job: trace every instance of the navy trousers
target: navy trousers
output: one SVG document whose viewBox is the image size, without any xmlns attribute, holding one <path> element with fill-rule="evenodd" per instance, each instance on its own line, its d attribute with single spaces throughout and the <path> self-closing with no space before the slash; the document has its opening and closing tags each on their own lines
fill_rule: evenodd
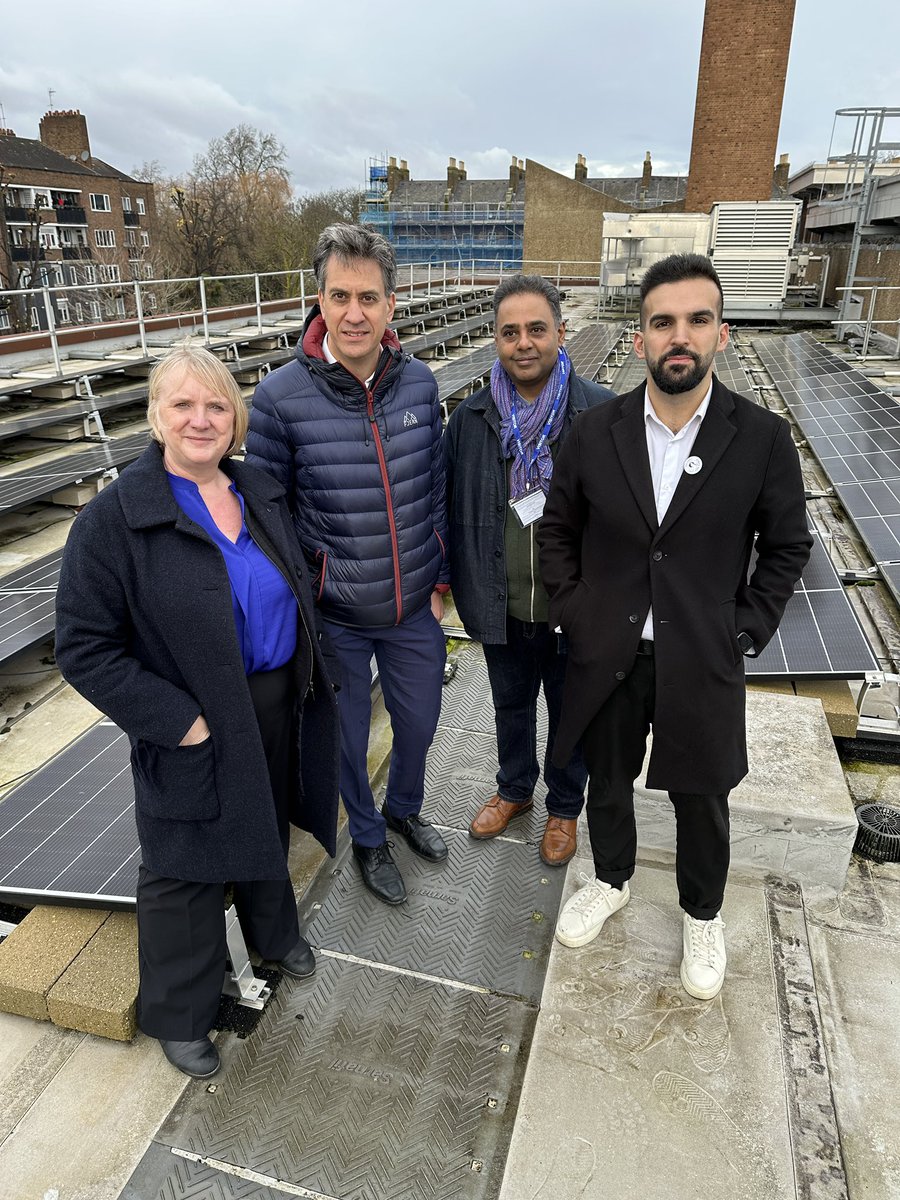
<svg viewBox="0 0 900 1200">
<path fill-rule="evenodd" d="M 567 819 L 577 819 L 583 806 L 587 771 L 579 748 L 563 770 L 552 765 L 551 756 L 559 720 L 567 657 L 562 649 L 560 636 L 550 630 L 547 623 L 527 623 L 508 616 L 506 623 L 506 645 L 483 644 L 495 712 L 499 770 L 497 774 L 498 794 L 507 801 L 523 802 L 532 796 L 540 771 L 537 753 L 537 701 L 542 685 L 548 712 L 548 733 L 543 762 L 544 780 L 548 789 L 546 804 L 548 814 Z"/>
<path fill-rule="evenodd" d="M 385 803 L 392 815 L 401 818 L 420 813 L 424 797 L 425 762 L 439 719 L 446 648 L 442 629 L 427 604 L 395 626 L 372 629 L 349 628 L 326 620 L 324 624 L 341 666 L 341 687 L 337 695 L 341 729 L 341 794 L 348 816 L 351 839 L 361 846 L 372 847 L 385 843 L 388 831 L 383 816 L 376 810 L 368 774 L 367 757 L 371 717 L 371 658 L 375 657 L 385 705 L 391 721 L 393 743 Z"/>
</svg>

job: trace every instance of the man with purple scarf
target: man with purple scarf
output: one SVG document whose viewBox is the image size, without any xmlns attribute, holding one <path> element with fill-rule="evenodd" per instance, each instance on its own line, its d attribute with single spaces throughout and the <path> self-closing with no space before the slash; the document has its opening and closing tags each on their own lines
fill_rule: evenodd
<svg viewBox="0 0 900 1200">
<path fill-rule="evenodd" d="M 610 391 L 574 375 L 564 347 L 565 333 L 558 290 L 539 275 L 515 275 L 503 281 L 493 295 L 494 333 L 498 356 L 488 385 L 458 405 L 451 416 L 444 437 L 450 531 L 450 580 L 454 602 L 467 633 L 483 645 L 495 711 L 498 754 L 497 793 L 482 805 L 469 827 L 470 837 L 483 840 L 503 833 L 511 821 L 533 809 L 533 794 L 540 772 L 537 750 L 537 700 L 542 685 L 548 712 L 548 736 L 544 756 L 547 818 L 540 848 L 541 859 L 549 866 L 565 865 L 575 853 L 577 819 L 583 806 L 587 772 L 578 750 L 563 768 L 553 766 L 551 756 L 559 715 L 566 661 L 564 641 L 547 624 L 548 599 L 540 579 L 535 536 L 552 474 L 554 454 L 578 413 L 614 395 Z"/>
</svg>

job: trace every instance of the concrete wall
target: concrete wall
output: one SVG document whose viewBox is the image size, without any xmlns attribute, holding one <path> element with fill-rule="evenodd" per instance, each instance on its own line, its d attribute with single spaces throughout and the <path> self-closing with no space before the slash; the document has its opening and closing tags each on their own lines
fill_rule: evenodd
<svg viewBox="0 0 900 1200">
<path fill-rule="evenodd" d="M 768 200 L 771 195 L 784 88 L 794 15 L 795 0 L 706 0 L 685 211 L 708 212 L 715 201 L 742 200 Z"/>
<path fill-rule="evenodd" d="M 556 273 L 556 262 L 561 262 L 561 273 L 596 277 L 599 269 L 604 211 L 627 211 L 630 207 L 581 182 L 562 175 L 529 158 L 526 164 L 524 243 L 523 252 L 523 269 L 544 273 Z"/>
<path fill-rule="evenodd" d="M 878 289 L 893 287 L 899 290 L 893 291 L 880 290 L 875 300 L 874 318 L 879 321 L 897 322 L 900 318 L 900 242 L 861 247 L 856 272 L 857 277 L 869 281 L 877 280 Z M 826 290 L 826 303 L 839 305 L 843 294 L 835 289 L 844 286 L 850 250 L 850 243 L 821 242 L 808 246 L 813 253 L 831 255 Z M 892 338 L 898 335 L 897 324 L 878 324 L 873 329 Z M 862 317 L 868 319 L 871 293 L 859 290 L 863 300 Z M 821 264 L 812 263 L 808 272 L 809 278 L 816 281 L 820 278 Z M 871 282 L 867 282 L 859 288 L 877 286 Z"/>
</svg>

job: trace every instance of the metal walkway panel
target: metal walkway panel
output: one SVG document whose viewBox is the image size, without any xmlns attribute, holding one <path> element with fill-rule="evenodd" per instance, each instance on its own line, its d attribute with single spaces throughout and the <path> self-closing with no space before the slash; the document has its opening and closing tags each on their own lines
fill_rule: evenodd
<svg viewBox="0 0 900 1200">
<path fill-rule="evenodd" d="M 388 907 L 366 890 L 348 848 L 333 876 L 313 889 L 302 917 L 311 918 L 306 937 L 320 948 L 437 977 L 451 979 L 538 1002 L 565 873 L 548 869 L 541 863 L 534 846 L 509 840 L 474 841 L 463 830 L 442 830 L 450 852 L 446 862 L 434 864 L 415 856 L 398 836 L 394 855 L 406 884 L 409 900 L 404 906 Z"/>
<path fill-rule="evenodd" d="M 133 908 L 140 855 L 133 811 L 133 788 L 130 767 L 130 744 L 125 734 L 109 721 L 101 721 L 3 799 L 3 827 L 0 833 L 0 896 L 9 901 L 32 904 L 40 901 L 100 904 L 105 907 Z"/>
<path fill-rule="evenodd" d="M 191 1085 L 158 1134 L 156 1141 L 223 1164 L 237 1164 L 265 1178 L 278 1196 L 279 1183 L 338 1200 L 468 1200 L 484 1197 L 504 1156 L 509 1135 L 506 1110 L 520 1066 L 516 1061 L 531 1039 L 534 1011 L 506 997 L 445 986 L 406 975 L 320 957 L 315 981 L 280 987 L 253 1036 L 243 1042 L 220 1038 L 224 1066 L 213 1095 L 202 1086 Z M 205 1181 L 173 1163 L 172 1176 L 163 1189 L 151 1190 L 142 1182 L 142 1163 L 121 1196 L 137 1200 L 174 1200 L 258 1195 L 230 1190 L 227 1170 Z"/>
</svg>

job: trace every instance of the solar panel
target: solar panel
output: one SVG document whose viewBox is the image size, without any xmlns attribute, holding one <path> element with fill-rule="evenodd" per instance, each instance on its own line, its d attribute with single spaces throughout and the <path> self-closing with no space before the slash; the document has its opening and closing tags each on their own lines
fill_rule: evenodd
<svg viewBox="0 0 900 1200">
<path fill-rule="evenodd" d="M 64 456 L 47 463 L 21 467 L 13 472 L 0 476 L 0 512 L 20 506 L 34 499 L 42 498 L 77 481 L 129 463 L 141 454 L 149 441 L 149 432 L 145 431 L 104 442 L 92 448 Z"/>
<path fill-rule="evenodd" d="M 590 381 L 595 380 L 601 366 L 605 363 L 620 340 L 627 326 L 627 322 L 615 322 L 587 326 L 573 333 L 566 343 L 566 349 L 571 360 L 573 369 L 576 374 Z"/>
<path fill-rule="evenodd" d="M 756 340 L 753 345 L 823 469 L 876 564 L 900 561 L 900 403 L 876 386 L 870 379 L 825 348 L 808 333 Z"/>
<path fill-rule="evenodd" d="M 55 597 L 58 584 L 62 551 L 60 550 L 0 579 L 0 663 L 31 645 L 46 639 L 55 629 Z"/>
<path fill-rule="evenodd" d="M 756 659 L 744 658 L 746 674 L 754 679 L 785 677 L 794 678 L 861 678 L 880 667 L 819 534 L 813 530 L 813 544 L 810 559 L 788 603 L 778 631 L 764 651 Z"/>
<path fill-rule="evenodd" d="M 111 722 L 101 721 L 3 799 L 3 826 L 0 835 L 0 896 L 11 902 L 32 905 L 38 900 L 134 908 L 140 854 L 133 810 L 133 791 L 128 737 Z"/>
<path fill-rule="evenodd" d="M 406 339 L 403 344 L 403 348 L 409 353 L 417 355 L 424 350 L 438 346 L 458 338 L 467 338 L 469 334 L 477 330 L 485 329 L 492 324 L 492 319 L 484 314 L 474 314 L 451 324 L 432 329 L 425 333 Z"/>
<path fill-rule="evenodd" d="M 496 351 L 493 343 L 476 350 L 469 354 L 448 362 L 434 372 L 438 384 L 439 398 L 442 402 L 470 384 L 475 380 L 486 377 L 490 372 L 496 357 Z"/>
</svg>

